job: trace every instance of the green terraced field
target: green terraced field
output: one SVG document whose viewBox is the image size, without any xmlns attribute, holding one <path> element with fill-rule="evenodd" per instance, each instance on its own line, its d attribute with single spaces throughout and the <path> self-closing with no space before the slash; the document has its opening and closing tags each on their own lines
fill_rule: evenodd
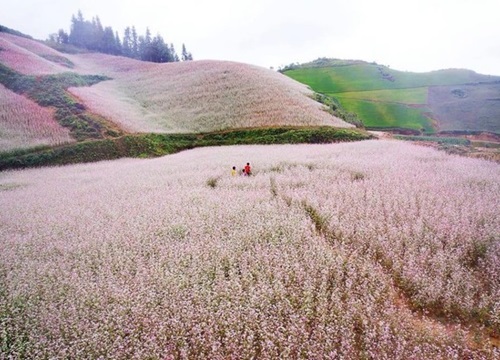
<svg viewBox="0 0 500 360">
<path fill-rule="evenodd" d="M 421 73 L 405 72 L 394 70 L 384 66 L 368 64 L 357 64 L 344 66 L 319 68 L 303 68 L 286 71 L 286 75 L 300 82 L 307 84 L 314 90 L 323 93 L 333 93 L 389 89 L 398 89 L 422 87 L 440 85 L 447 85 L 464 84 L 474 82 L 487 82 L 495 79 L 495 77 L 477 74 L 468 70 L 452 69 Z"/>
<path fill-rule="evenodd" d="M 367 101 L 355 99 L 344 98 L 340 100 L 342 106 L 350 111 L 360 114 L 366 127 L 371 128 L 402 128 L 422 131 L 426 133 L 434 133 L 435 131 L 432 120 L 424 114 L 430 112 L 427 107 L 418 108 L 414 107 L 410 107 L 403 104 L 388 102 Z"/>
<path fill-rule="evenodd" d="M 345 110 L 356 113 L 367 128 L 402 128 L 423 131 L 430 134 L 443 130 L 468 131 L 488 131 L 500 134 L 500 77 L 478 74 L 470 70 L 456 69 L 441 70 L 424 73 L 404 72 L 391 69 L 385 66 L 359 61 L 342 61 L 331 59 L 323 59 L 307 64 L 294 66 L 283 71 L 284 74 L 309 86 L 312 90 L 336 99 Z"/>
<path fill-rule="evenodd" d="M 351 99 L 364 100 L 378 102 L 389 102 L 404 104 L 419 105 L 423 105 L 427 104 L 428 87 L 418 87 L 420 88 L 398 89 L 378 90 L 336 93 L 327 93 L 327 95 L 335 97 L 341 101 L 345 99 Z"/>
</svg>

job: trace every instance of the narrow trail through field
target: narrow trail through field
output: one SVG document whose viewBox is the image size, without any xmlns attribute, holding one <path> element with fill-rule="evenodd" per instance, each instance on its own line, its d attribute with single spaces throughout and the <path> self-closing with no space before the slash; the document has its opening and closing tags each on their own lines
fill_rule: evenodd
<svg viewBox="0 0 500 360">
<path fill-rule="evenodd" d="M 392 280 L 392 290 L 389 295 L 392 299 L 393 305 L 403 313 L 408 314 L 415 329 L 421 330 L 432 335 L 446 335 L 450 338 L 464 339 L 467 346 L 471 349 L 480 351 L 485 349 L 500 348 L 500 338 L 491 335 L 481 324 L 467 324 L 467 328 L 458 322 L 451 319 L 444 318 L 426 309 L 417 309 L 412 303 L 411 299 L 397 283 L 390 269 L 386 267 L 381 263 L 372 259 L 364 257 L 364 260 L 372 262 L 385 274 Z M 312 223 L 317 234 L 327 243 L 331 246 L 338 246 L 338 244 L 349 247 L 353 245 L 332 230 L 327 223 L 327 218 L 321 213 L 305 199 L 299 202 L 285 195 L 280 193 L 275 181 L 271 177 L 271 193 L 274 198 L 278 198 L 286 203 L 289 207 L 294 203 L 304 209 L 305 214 Z M 357 254 L 356 249 L 352 248 L 352 254 Z"/>
</svg>

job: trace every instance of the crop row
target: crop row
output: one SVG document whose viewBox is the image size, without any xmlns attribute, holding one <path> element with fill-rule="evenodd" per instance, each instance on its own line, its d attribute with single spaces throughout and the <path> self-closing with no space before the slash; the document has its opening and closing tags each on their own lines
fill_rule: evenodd
<svg viewBox="0 0 500 360">
<path fill-rule="evenodd" d="M 69 135 L 69 131 L 58 124 L 54 117 L 54 110 L 42 107 L 34 102 L 5 88 L 4 86 L 0 84 L 0 151 L 8 151 L 16 149 L 35 147 L 41 145 L 57 145 L 74 141 Z"/>
<path fill-rule="evenodd" d="M 67 68 L 47 59 L 48 56 L 60 56 L 57 52 L 44 45 L 40 44 L 35 41 L 4 33 L 0 33 L 0 62 L 20 73 L 30 75 L 41 75 L 54 74 L 67 71 Z"/>
</svg>

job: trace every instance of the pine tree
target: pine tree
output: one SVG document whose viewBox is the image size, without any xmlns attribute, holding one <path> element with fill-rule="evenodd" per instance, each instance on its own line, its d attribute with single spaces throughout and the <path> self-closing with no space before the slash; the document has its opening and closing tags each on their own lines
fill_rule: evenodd
<svg viewBox="0 0 500 360">
<path fill-rule="evenodd" d="M 179 62 L 180 60 L 175 50 L 173 43 L 171 43 L 170 46 L 170 52 L 172 56 L 172 61 L 175 62 Z"/>
<path fill-rule="evenodd" d="M 68 44 L 69 40 L 69 35 L 62 29 L 60 29 L 57 34 L 57 40 L 56 42 L 60 44 Z"/>
<path fill-rule="evenodd" d="M 95 33 L 94 29 L 97 24 L 95 25 L 91 22 L 84 20 L 82 12 L 79 10 L 77 16 L 72 15 L 72 20 L 71 31 L 69 35 L 69 43 L 76 46 L 93 50 L 95 50 Z"/>
<path fill-rule="evenodd" d="M 108 54 L 116 54 L 116 46 L 115 37 L 113 31 L 111 27 L 105 27 L 100 48 L 101 51 Z"/>
<path fill-rule="evenodd" d="M 124 35 L 122 45 L 122 52 L 124 56 L 129 57 L 133 57 L 132 48 L 131 30 L 130 27 L 127 27 L 124 32 Z"/>
<path fill-rule="evenodd" d="M 105 39 L 105 32 L 103 28 L 102 24 L 98 16 L 92 19 L 92 32 L 91 37 L 88 41 L 88 48 L 94 50 L 101 52 L 108 53 L 107 48 L 109 39 Z"/>
<path fill-rule="evenodd" d="M 115 55 L 121 55 L 122 53 L 122 46 L 118 32 L 116 30 L 115 35 Z"/>
<path fill-rule="evenodd" d="M 139 49 L 139 45 L 138 36 L 136 31 L 135 26 L 132 26 L 132 30 L 131 35 L 132 35 L 131 39 L 131 43 L 132 57 L 136 59 L 138 59 L 140 58 Z"/>
<path fill-rule="evenodd" d="M 146 32 L 145 36 L 140 36 L 139 39 L 139 49 L 140 59 L 144 61 L 154 61 L 155 53 L 154 55 L 154 50 L 152 46 L 152 42 L 151 33 L 149 29 L 150 28 L 146 28 Z"/>
<path fill-rule="evenodd" d="M 181 57 L 182 61 L 188 61 L 193 60 L 192 54 L 186 50 L 185 44 L 183 42 L 182 47 L 182 53 Z"/>
<path fill-rule="evenodd" d="M 83 47 L 84 45 L 82 37 L 83 35 L 83 22 L 84 22 L 82 13 L 79 9 L 78 13 L 78 17 L 74 15 L 72 15 L 71 24 L 71 28 L 69 36 L 69 42 L 74 45 Z"/>
<path fill-rule="evenodd" d="M 151 44 L 152 52 L 153 56 L 151 61 L 161 63 L 167 62 L 171 61 L 171 56 L 170 51 L 163 38 L 158 33 L 158 35 L 154 37 Z"/>
<path fill-rule="evenodd" d="M 150 29 L 146 27 L 146 32 L 144 36 L 138 36 L 135 26 L 127 27 L 124 32 L 123 41 L 121 41 L 118 32 L 116 32 L 109 26 L 103 27 L 99 17 L 93 17 L 91 21 L 86 21 L 80 9 L 76 16 L 72 14 L 71 25 L 71 30 L 69 34 L 65 33 L 62 29 L 58 32 L 50 35 L 49 40 L 56 43 L 62 44 L 66 43 L 91 50 L 116 55 L 121 55 L 146 61 L 161 62 L 175 62 L 180 61 L 173 44 L 168 45 L 159 33 L 152 39 Z M 192 60 L 193 58 L 191 53 L 187 51 L 184 43 L 182 46 L 182 61 Z"/>
</svg>

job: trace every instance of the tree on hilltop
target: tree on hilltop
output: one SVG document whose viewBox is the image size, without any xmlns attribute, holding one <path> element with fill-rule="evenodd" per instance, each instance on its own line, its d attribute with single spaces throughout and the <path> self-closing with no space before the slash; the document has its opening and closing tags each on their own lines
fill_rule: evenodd
<svg viewBox="0 0 500 360">
<path fill-rule="evenodd" d="M 140 58 L 139 54 L 139 50 L 138 37 L 137 32 L 135 26 L 132 26 L 131 33 L 131 42 L 132 58 L 138 59 Z"/>
<path fill-rule="evenodd" d="M 116 30 L 115 35 L 115 43 L 116 51 L 115 55 L 119 55 L 122 54 L 122 46 L 120 38 L 118 33 Z"/>
<path fill-rule="evenodd" d="M 62 29 L 61 29 L 56 33 L 50 34 L 49 37 L 49 41 L 58 44 L 68 44 L 69 42 L 69 35 Z"/>
<path fill-rule="evenodd" d="M 143 36 L 139 36 L 138 41 L 138 46 L 140 55 L 140 59 L 144 61 L 152 61 L 152 56 L 153 58 L 152 51 L 151 40 L 151 36 L 149 28 L 146 28 L 146 34 Z"/>
<path fill-rule="evenodd" d="M 173 43 L 171 43 L 170 46 L 170 53 L 173 55 L 171 55 L 174 62 L 179 62 L 180 60 L 175 50 Z"/>
<path fill-rule="evenodd" d="M 92 17 L 91 28 L 92 33 L 88 41 L 88 45 L 90 49 L 99 51 L 100 52 L 106 52 L 104 35 L 105 37 L 105 32 L 98 16 L 93 18 Z"/>
<path fill-rule="evenodd" d="M 185 44 L 183 42 L 182 47 L 182 61 L 188 61 L 193 60 L 192 54 L 186 50 Z"/>
<path fill-rule="evenodd" d="M 69 34 L 65 33 L 62 29 L 57 33 L 52 34 L 48 37 L 50 42 L 58 44 L 69 44 L 92 51 L 115 55 L 120 55 L 145 61 L 156 62 L 172 62 L 179 61 L 179 58 L 172 43 L 168 44 L 159 33 L 153 38 L 148 26 L 144 35 L 138 35 L 135 26 L 125 28 L 122 42 L 119 36 L 110 26 L 104 26 L 98 16 L 93 17 L 91 21 L 85 19 L 80 9 L 76 16 L 72 14 L 71 23 L 71 29 Z M 192 55 L 186 51 L 184 43 L 183 48 L 182 61 L 192 60 Z"/>
<path fill-rule="evenodd" d="M 127 27 L 124 31 L 124 35 L 122 43 L 122 55 L 128 57 L 133 57 L 132 48 L 132 44 L 131 31 L 130 27 Z"/>
</svg>

